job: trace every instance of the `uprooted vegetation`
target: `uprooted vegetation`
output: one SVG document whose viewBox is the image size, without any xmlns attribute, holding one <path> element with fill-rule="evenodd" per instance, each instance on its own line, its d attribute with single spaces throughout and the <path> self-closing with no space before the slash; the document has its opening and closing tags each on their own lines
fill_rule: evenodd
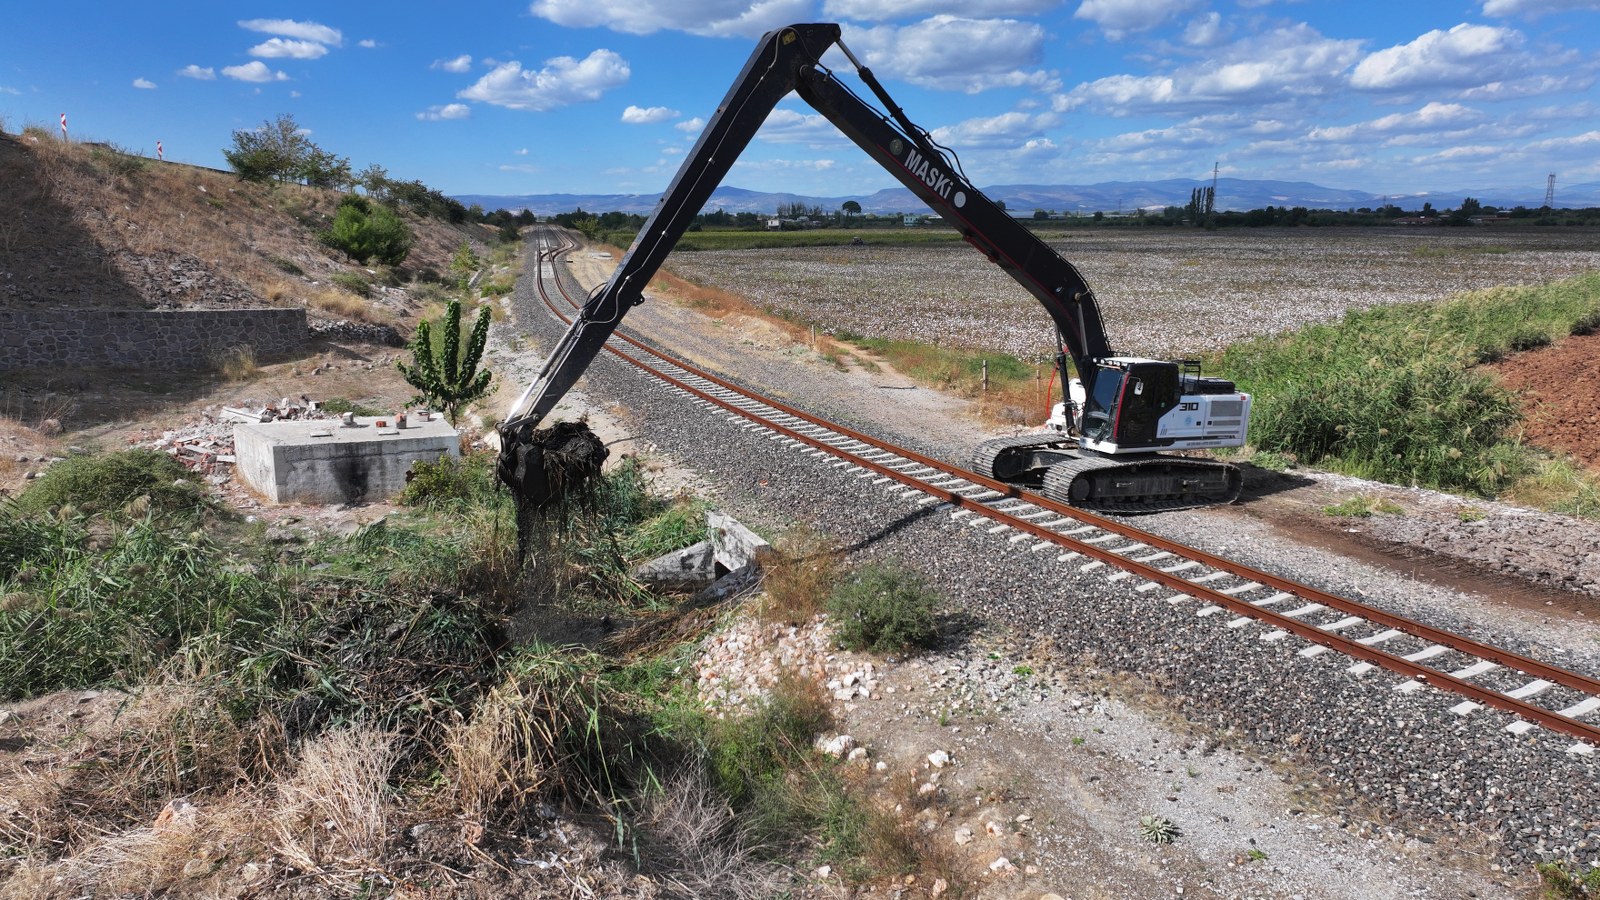
<svg viewBox="0 0 1600 900">
<path fill-rule="evenodd" d="M 636 469 L 625 465 L 537 523 L 533 559 L 519 566 L 511 505 L 483 456 L 426 467 L 407 491 L 411 510 L 338 539 L 241 521 L 174 477 L 163 454 L 132 453 L 70 459 L 6 505 L 0 535 L 0 699 L 13 704 L 0 720 L 0 896 L 158 893 L 175 896 L 251 896 L 282 892 L 385 897 L 405 885 L 475 897 L 586 886 L 633 895 L 758 897 L 786 888 L 796 856 L 829 860 L 855 878 L 904 875 L 931 864 L 899 817 L 866 801 L 856 773 L 812 750 L 812 739 L 829 725 L 828 701 L 813 682 L 788 680 L 745 715 L 716 719 L 701 707 L 692 688 L 692 634 L 657 626 L 697 614 L 684 599 L 649 595 L 626 575 L 639 557 L 700 539 L 695 505 L 651 499 Z"/>
</svg>

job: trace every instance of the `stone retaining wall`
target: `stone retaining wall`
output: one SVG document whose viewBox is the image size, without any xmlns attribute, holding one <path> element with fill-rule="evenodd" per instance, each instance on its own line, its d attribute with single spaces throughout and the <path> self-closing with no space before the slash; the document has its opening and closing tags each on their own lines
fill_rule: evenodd
<svg viewBox="0 0 1600 900">
<path fill-rule="evenodd" d="M 302 350 L 308 340 L 306 309 L 294 308 L 162 311 L 103 309 L 0 310 L 0 370 L 73 367 L 88 368 L 204 369 L 216 366 L 217 358 L 231 349 L 249 346 L 258 359 L 280 358 Z"/>
</svg>

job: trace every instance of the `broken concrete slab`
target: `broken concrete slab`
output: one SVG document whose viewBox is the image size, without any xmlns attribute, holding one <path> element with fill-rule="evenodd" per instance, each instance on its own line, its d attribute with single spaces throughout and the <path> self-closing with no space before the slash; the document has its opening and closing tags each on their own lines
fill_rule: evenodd
<svg viewBox="0 0 1600 900">
<path fill-rule="evenodd" d="M 776 551 L 767 541 L 729 515 L 714 511 L 707 511 L 707 523 L 715 553 L 715 562 L 731 572 L 752 564 L 759 567 L 766 565 L 775 557 Z"/>
<path fill-rule="evenodd" d="M 635 567 L 633 577 L 641 582 L 672 590 L 695 589 L 711 584 L 718 576 L 714 547 L 709 540 L 700 542 L 687 548 L 669 553 Z"/>
</svg>

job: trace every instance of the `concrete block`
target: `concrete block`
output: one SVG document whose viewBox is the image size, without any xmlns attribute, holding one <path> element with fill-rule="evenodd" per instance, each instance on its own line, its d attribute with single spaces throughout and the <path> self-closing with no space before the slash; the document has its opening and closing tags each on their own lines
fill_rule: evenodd
<svg viewBox="0 0 1600 900">
<path fill-rule="evenodd" d="M 421 423 L 411 418 L 406 429 L 395 429 L 393 417 L 356 417 L 353 428 L 335 420 L 287 420 L 236 425 L 234 435 L 238 477 L 275 503 L 308 503 L 335 504 L 388 500 L 404 487 L 406 475 L 416 461 L 434 461 L 445 455 L 459 456 L 459 434 L 441 418 Z M 378 421 L 386 421 L 386 427 L 376 427 Z"/>
<path fill-rule="evenodd" d="M 765 565 L 776 553 L 773 547 L 765 540 L 727 514 L 708 510 L 707 522 L 715 552 L 715 561 L 729 571 L 741 569 L 748 564 Z"/>
<path fill-rule="evenodd" d="M 636 567 L 632 576 L 642 582 L 671 589 L 698 588 L 712 583 L 718 576 L 714 549 L 711 541 L 702 541 L 690 547 L 666 554 Z"/>
</svg>

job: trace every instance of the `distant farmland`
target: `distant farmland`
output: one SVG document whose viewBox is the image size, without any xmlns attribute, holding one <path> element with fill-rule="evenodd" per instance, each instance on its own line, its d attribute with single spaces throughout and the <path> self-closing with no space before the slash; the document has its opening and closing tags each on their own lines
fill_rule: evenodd
<svg viewBox="0 0 1600 900">
<path fill-rule="evenodd" d="M 1437 298 L 1493 285 L 1537 283 L 1600 269 L 1600 237 L 1593 232 L 1558 228 L 1264 229 L 1205 231 L 1170 229 L 1080 230 L 1046 237 L 1061 254 L 1079 268 L 1099 298 L 1113 345 L 1118 353 L 1169 356 L 1211 351 L 1244 337 L 1283 331 L 1311 322 L 1337 318 L 1348 309 Z M 667 265 L 683 277 L 740 293 L 772 311 L 831 330 L 843 329 L 866 335 L 1007 352 L 1029 360 L 1049 353 L 1051 324 L 1035 300 L 1005 274 L 963 243 L 917 246 L 831 246 L 677 252 Z"/>
</svg>

